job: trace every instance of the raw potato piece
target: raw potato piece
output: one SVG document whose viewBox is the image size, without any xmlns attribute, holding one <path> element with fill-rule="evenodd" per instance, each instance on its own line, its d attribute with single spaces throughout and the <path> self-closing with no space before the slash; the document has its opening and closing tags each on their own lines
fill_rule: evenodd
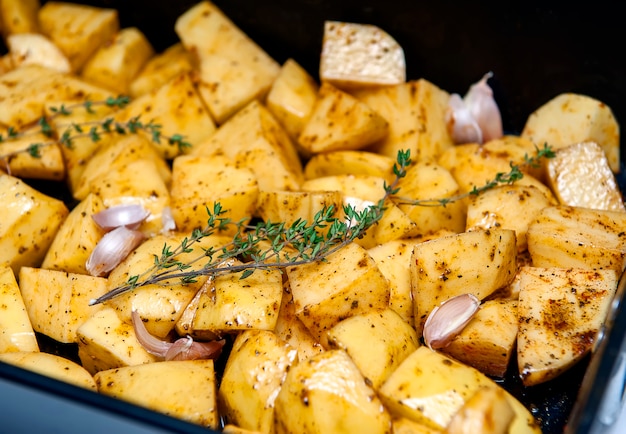
<svg viewBox="0 0 626 434">
<path fill-rule="evenodd" d="M 130 27 L 120 30 L 110 42 L 101 46 L 88 60 L 82 69 L 81 76 L 87 81 L 120 94 L 125 95 L 129 93 L 129 87 L 131 82 L 139 72 L 144 65 L 154 54 L 154 50 L 144 34 L 137 27 Z"/>
<path fill-rule="evenodd" d="M 572 93 L 563 93 L 546 102 L 528 117 L 521 136 L 529 139 L 539 146 L 546 143 L 555 149 L 559 149 L 579 142 L 592 141 L 598 143 L 605 152 L 611 170 L 617 174 L 620 170 L 620 132 L 619 125 L 610 107 L 597 99 L 584 95 Z"/>
<path fill-rule="evenodd" d="M 170 416 L 213 429 L 218 429 L 218 416 L 217 411 L 215 373 L 213 360 L 194 360 L 192 361 L 170 361 L 118 368 L 99 372 L 94 376 L 99 392 Z M 158 379 L 158 387 L 154 387 L 154 379 Z"/>
<path fill-rule="evenodd" d="M 246 168 L 240 168 L 223 157 L 207 157 L 191 155 L 182 155 L 174 159 L 173 166 L 173 179 L 171 191 L 171 210 L 178 229 L 182 231 L 189 231 L 206 227 L 209 216 L 207 210 L 213 213 L 215 204 L 220 203 L 224 214 L 220 217 L 229 218 L 236 222 L 243 219 L 247 222 L 256 210 L 256 205 L 259 192 L 257 180 L 252 171 Z M 226 229 L 226 233 L 232 233 L 237 229 L 234 225 Z"/>
<path fill-rule="evenodd" d="M 301 432 L 324 434 L 332 432 L 338 434 L 361 433 L 390 433 L 391 418 L 375 393 L 366 383 L 358 369 L 344 350 L 330 350 L 315 356 L 303 362 L 291 367 L 276 399 L 275 408 L 276 434 L 281 434 Z"/>
<path fill-rule="evenodd" d="M 199 92 L 217 123 L 221 124 L 232 115 L 255 99 L 264 99 L 280 70 L 280 65 L 243 32 L 215 5 L 208 1 L 201 1 L 176 19 L 175 30 L 186 49 L 196 53 L 200 61 Z"/>
<path fill-rule="evenodd" d="M 290 191 L 298 191 L 303 179 L 302 164 L 295 146 L 287 134 L 273 116 L 270 111 L 257 101 L 253 101 L 222 125 L 218 129 L 208 140 L 192 148 L 191 153 L 197 155 L 209 156 L 216 155 L 224 155 L 230 159 L 239 166 L 248 168 L 254 172 L 257 178 L 260 190 L 267 191 L 281 190 Z"/>
<path fill-rule="evenodd" d="M 274 410 L 275 400 L 289 370 L 291 366 L 297 359 L 296 351 L 289 345 L 270 331 L 252 330 L 240 333 L 236 338 L 226 364 L 218 393 L 218 398 L 221 405 L 222 414 L 229 422 L 245 429 L 267 433 L 272 432 L 274 423 Z"/>
<path fill-rule="evenodd" d="M 353 242 L 326 257 L 325 261 L 286 268 L 295 305 L 296 315 L 307 327 L 313 336 L 324 345 L 326 340 L 326 332 L 341 320 L 351 316 L 387 307 L 389 300 L 389 283 L 365 249 Z"/>
<path fill-rule="evenodd" d="M 436 429 L 426 425 L 404 417 L 394 417 L 392 420 L 392 434 L 440 434 L 444 431 L 440 429 Z"/>
<path fill-rule="evenodd" d="M 427 425 L 435 429 L 445 429 L 458 411 L 466 404 L 477 391 L 484 387 L 499 387 L 495 382 L 477 370 L 434 351 L 425 346 L 421 346 L 407 358 L 403 362 L 391 375 L 379 391 L 379 395 L 393 417 L 405 417 Z M 528 409 L 510 394 L 503 390 L 508 402 L 516 414 L 508 432 L 512 434 L 540 434 L 541 429 Z"/>
<path fill-rule="evenodd" d="M 517 304 L 516 300 L 503 300 L 495 299 L 484 302 L 470 322 L 459 335 L 457 335 L 447 347 L 440 349 L 445 353 L 464 363 L 477 369 L 489 376 L 502 378 L 506 373 L 510 360 L 514 353 L 518 329 Z"/>
<path fill-rule="evenodd" d="M 473 396 L 469 398 L 461 409 L 455 414 L 445 430 L 445 434 L 468 434 L 472 433 L 491 434 L 505 434 L 509 432 L 509 428 L 515 416 L 515 412 L 511 405 L 508 401 L 504 390 L 496 386 L 480 388 Z"/>
<path fill-rule="evenodd" d="M 548 180 L 548 184 L 561 204 L 596 209 L 619 211 L 626 211 L 621 193 L 614 175 L 609 166 L 604 150 L 595 142 L 582 142 L 562 148 L 555 152 L 555 157 L 547 161 L 546 176 Z"/>
<path fill-rule="evenodd" d="M 39 346 L 14 274 L 12 268 L 3 265 L 0 269 L 0 353 L 13 352 L 35 352 L 39 351 Z"/>
<path fill-rule="evenodd" d="M 42 268 L 57 270 L 80 274 L 89 274 L 86 268 L 86 263 L 97 243 L 105 233 L 95 222 L 91 216 L 105 209 L 101 199 L 93 195 L 88 195 L 84 200 L 74 207 L 60 227 L 41 264 Z"/>
<path fill-rule="evenodd" d="M 272 191 L 268 192 L 262 191 L 259 195 L 257 206 L 257 214 L 266 222 L 284 222 L 286 226 L 290 226 L 299 220 L 304 220 L 311 224 L 314 220 L 316 214 L 331 206 L 334 208 L 335 213 L 339 212 L 342 208 L 343 202 L 342 194 L 338 191 L 302 192 Z M 319 229 L 322 233 L 325 230 Z"/>
<path fill-rule="evenodd" d="M 358 98 L 386 119 L 389 123 L 389 132 L 386 137 L 371 146 L 367 150 L 381 154 L 395 160 L 399 151 L 410 150 L 412 161 L 417 162 L 433 161 L 446 149 L 452 147 L 454 143 L 448 131 L 445 121 L 445 114 L 450 94 L 425 79 L 420 79 L 397 85 L 359 90 L 353 93 Z"/>
<path fill-rule="evenodd" d="M 500 185 L 477 196 L 472 197 L 467 210 L 466 230 L 489 229 L 497 227 L 514 230 L 516 234 L 518 253 L 527 250 L 527 234 L 529 225 L 541 212 L 544 208 L 551 205 L 549 198 L 539 189 L 531 185 L 523 185 L 514 184 L 510 185 Z"/>
<path fill-rule="evenodd" d="M 607 316 L 617 288 L 618 276 L 614 270 L 598 270 L 594 271 L 578 269 L 523 267 L 520 272 L 520 287 L 518 312 L 520 327 L 517 340 L 517 355 L 520 374 L 523 384 L 529 386 L 539 384 L 554 378 L 571 367 L 592 350 L 599 331 Z"/>
<path fill-rule="evenodd" d="M 329 349 L 341 349 L 346 351 L 364 377 L 367 384 L 371 386 L 374 390 L 378 390 L 391 373 L 400 365 L 402 361 L 420 346 L 416 331 L 409 325 L 391 308 L 353 316 L 341 321 L 328 331 L 328 343 Z"/>
<path fill-rule="evenodd" d="M 182 43 L 178 42 L 163 51 L 149 59 L 145 65 L 131 83 L 129 87 L 129 93 L 131 97 L 135 98 L 157 89 L 175 77 L 193 70 L 194 66 L 194 62 L 192 54 L 183 47 Z"/>
<path fill-rule="evenodd" d="M 22 33 L 35 33 L 39 31 L 38 14 L 40 7 L 40 0 L 0 0 L 0 18 L 1 23 L 0 27 L 4 36 Z"/>
<path fill-rule="evenodd" d="M 51 1 L 44 4 L 39 11 L 39 22 L 42 33 L 50 38 L 66 55 L 74 72 L 79 72 L 85 63 L 100 47 L 113 38 L 119 29 L 118 13 L 115 9 L 101 8 L 84 5 Z"/>
<path fill-rule="evenodd" d="M 23 135 L 0 142 L 0 155 L 3 159 L 0 163 L 0 170 L 3 170 L 15 177 L 21 178 L 42 179 L 56 181 L 63 181 L 66 173 L 61 146 L 54 142 L 50 141 L 50 138 L 41 133 L 34 132 Z M 0 133 L 3 137 L 7 137 L 7 129 L 0 125 Z M 37 156 L 33 156 L 31 152 L 36 144 L 41 144 L 36 147 Z"/>
<path fill-rule="evenodd" d="M 28 267 L 22 267 L 19 273 L 19 286 L 34 330 L 63 343 L 77 343 L 76 329 L 103 306 L 89 306 L 89 301 L 102 295 L 106 292 L 106 279 L 86 275 Z"/>
<path fill-rule="evenodd" d="M 71 67 L 67 58 L 61 50 L 51 41 L 46 36 L 36 33 L 17 33 L 7 37 L 6 41 L 12 61 L 15 67 L 22 65 L 33 64 L 37 64 L 56 71 L 64 73 L 71 73 Z"/>
<path fill-rule="evenodd" d="M 62 201 L 43 194 L 34 189 L 19 179 L 6 174 L 0 174 L 0 207 L 3 211 L 3 215 L 0 221 L 0 265 L 9 265 L 17 276 L 21 267 L 26 266 L 39 266 L 54 238 L 58 229 L 70 211 Z"/>
<path fill-rule="evenodd" d="M 318 99 L 313 107 L 311 115 L 301 132 L 298 142 L 305 151 L 312 154 L 332 151 L 361 149 L 385 137 L 388 132 L 388 122 L 380 115 L 364 103 L 328 83 L 322 83 L 318 93 Z"/>
<path fill-rule="evenodd" d="M 427 317 L 434 308 L 448 299 L 461 294 L 471 293 L 480 300 L 512 282 L 516 272 L 516 250 L 515 232 L 507 229 L 493 229 L 484 231 L 466 232 L 416 244 L 413 251 L 411 263 L 411 284 L 415 308 L 415 328 L 420 334 Z"/>
<path fill-rule="evenodd" d="M 11 364 L 19 367 L 28 370 L 68 383 L 91 390 L 96 391 L 97 388 L 94 379 L 88 371 L 78 364 L 63 357 L 49 353 L 39 352 L 13 352 L 9 353 L 0 354 L 0 362 Z"/>
<path fill-rule="evenodd" d="M 529 252 L 532 260 L 532 264 L 539 267 L 581 268 L 591 270 L 612 269 L 620 276 L 626 265 L 626 213 L 619 211 L 607 211 L 567 206 L 545 207 L 541 214 L 530 224 L 527 235 Z"/>
<path fill-rule="evenodd" d="M 381 177 L 385 179 L 390 183 L 394 180 L 393 168 L 395 160 L 385 156 L 365 151 L 335 151 L 315 155 L 310 158 L 305 165 L 304 172 L 305 179 L 309 180 L 321 177 L 347 174 L 356 175 L 364 175 Z"/>
<path fill-rule="evenodd" d="M 373 25 L 333 21 L 326 21 L 324 25 L 324 31 L 320 64 L 320 79 L 338 86 L 347 88 L 368 86 L 391 85 L 404 83 L 406 79 L 406 67 L 403 49 L 388 33 Z"/>
<path fill-rule="evenodd" d="M 268 94 L 266 103 L 267 107 L 281 124 L 293 140 L 296 140 L 303 128 L 311 112 L 316 101 L 319 86 L 306 70 L 299 65 L 294 59 L 288 59 L 282 66 L 279 74 L 274 81 Z"/>
</svg>

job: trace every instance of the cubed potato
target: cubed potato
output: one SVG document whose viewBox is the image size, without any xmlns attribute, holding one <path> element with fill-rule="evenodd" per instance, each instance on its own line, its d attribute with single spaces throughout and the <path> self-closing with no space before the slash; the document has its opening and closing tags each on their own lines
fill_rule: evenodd
<svg viewBox="0 0 626 434">
<path fill-rule="evenodd" d="M 55 181 L 62 181 L 65 177 L 66 172 L 61 147 L 53 140 L 41 133 L 34 133 L 20 136 L 0 142 L 0 154 L 3 160 L 1 164 L 6 171 L 13 176 L 20 178 L 41 179 Z M 3 137 L 7 137 L 5 128 L 0 127 Z"/>
<path fill-rule="evenodd" d="M 127 95 L 129 91 L 130 84 L 145 64 L 154 54 L 154 49 L 142 31 L 135 27 L 126 27 L 117 32 L 111 41 L 104 44 L 87 60 L 81 71 L 81 77 L 87 81 L 117 93 Z"/>
<path fill-rule="evenodd" d="M 2 33 L 4 36 L 23 33 L 35 33 L 39 31 L 38 15 L 40 7 L 40 0 L 0 0 L 0 17 Z"/>
<path fill-rule="evenodd" d="M 0 353 L 15 352 L 35 352 L 39 351 L 39 346 L 32 326 L 19 288 L 13 270 L 9 267 L 3 265 L 0 269 Z"/>
<path fill-rule="evenodd" d="M 518 253 L 527 250 L 527 237 L 528 227 L 536 218 L 544 208 L 551 205 L 550 199 L 539 189 L 531 185 L 511 184 L 513 185 L 499 185 L 492 189 L 471 197 L 467 211 L 466 230 L 498 228 L 513 229 L 516 233 Z"/>
<path fill-rule="evenodd" d="M 515 417 L 515 411 L 508 400 L 504 390 L 496 386 L 482 387 L 471 397 L 465 403 L 455 414 L 445 430 L 445 434 L 464 434 L 469 432 L 487 434 L 504 434 L 509 433 L 509 429 L 512 422 Z"/>
<path fill-rule="evenodd" d="M 194 59 L 192 53 L 185 49 L 180 41 L 166 48 L 163 52 L 156 54 L 147 61 L 143 67 L 129 85 L 129 95 L 134 98 L 150 92 L 159 88 L 167 82 L 184 73 L 191 72 L 194 68 Z"/>
<path fill-rule="evenodd" d="M 170 361 L 117 368 L 98 372 L 94 376 L 99 392 L 185 421 L 198 424 L 211 429 L 217 429 L 219 424 L 217 405 L 214 360 L 193 360 L 191 361 Z M 158 379 L 158 387 L 154 387 L 154 379 Z"/>
<path fill-rule="evenodd" d="M 626 226 L 626 217 L 624 212 L 596 210 L 585 208 L 565 206 L 545 207 L 541 213 L 529 226 L 527 235 L 528 247 L 533 265 L 540 267 L 581 268 L 592 270 L 611 269 L 620 275 L 626 266 L 626 234 L 623 230 Z"/>
<path fill-rule="evenodd" d="M 420 346 L 417 334 L 413 328 L 408 324 L 392 309 L 385 309 L 380 311 L 374 311 L 352 316 L 339 322 L 328 331 L 328 349 L 342 349 L 346 351 L 364 377 L 367 384 L 377 391 L 388 377 L 401 363 L 407 357 Z M 376 357 L 371 356 L 376 353 Z"/>
<path fill-rule="evenodd" d="M 41 193 L 28 185 L 23 181 L 10 175 L 0 174 L 0 209 L 4 209 L 0 231 L 0 264 L 10 266 L 17 275 L 21 266 L 39 266 L 54 238 L 58 229 L 69 213 L 67 206 L 60 200 Z"/>
<path fill-rule="evenodd" d="M 78 348 L 78 354 L 82 366 L 93 375 L 100 371 L 121 367 L 156 362 L 158 358 L 147 352 L 137 339 L 133 326 L 122 321 L 113 308 L 105 307 L 96 312 L 76 329 Z"/>
<path fill-rule="evenodd" d="M 379 27 L 369 24 L 364 24 L 336 21 L 325 21 L 319 74 L 322 81 L 328 82 L 340 87 L 351 88 L 400 84 L 406 81 L 406 67 L 403 49 L 393 37 Z"/>
<path fill-rule="evenodd" d="M 353 150 L 354 151 L 336 151 L 317 154 L 311 157 L 306 163 L 304 170 L 304 175 L 307 180 L 321 177 L 347 174 L 350 175 L 364 175 L 381 177 L 385 179 L 390 183 L 394 180 L 393 168 L 395 160 L 386 156 L 370 152 Z"/>
<path fill-rule="evenodd" d="M 80 365 L 68 359 L 58 355 L 42 352 L 12 352 L 8 353 L 0 354 L 0 362 L 8 363 L 27 370 L 67 383 L 90 390 L 96 391 L 97 387 L 94 379 L 89 372 Z"/>
<path fill-rule="evenodd" d="M 411 261 L 411 285 L 415 310 L 415 329 L 421 334 L 425 320 L 432 310 L 441 303 L 452 297 L 470 292 L 480 300 L 512 282 L 516 273 L 516 246 L 515 231 L 495 228 L 489 230 L 466 232 L 439 238 L 427 242 L 416 244 L 413 250 Z"/>
<path fill-rule="evenodd" d="M 324 345 L 327 331 L 341 320 L 351 316 L 387 307 L 389 300 L 389 283 L 365 249 L 355 243 L 351 243 L 329 255 L 322 261 L 287 268 L 287 274 L 293 296 L 297 317 L 304 323 L 315 338 Z"/>
<path fill-rule="evenodd" d="M 444 431 L 440 429 L 436 429 L 432 427 L 415 421 L 404 417 L 393 417 L 392 420 L 392 434 L 440 434 Z"/>
<path fill-rule="evenodd" d="M 407 358 L 403 362 L 390 376 L 379 390 L 379 396 L 394 417 L 404 417 L 427 425 L 435 429 L 445 429 L 456 414 L 481 387 L 499 387 L 495 382 L 474 368 L 470 367 L 432 350 L 425 346 L 421 346 Z M 539 434 L 542 430 L 528 409 L 505 390 L 506 399 L 516 413 L 508 432 L 512 434 L 532 433 Z"/>
<path fill-rule="evenodd" d="M 175 25 L 175 30 L 186 49 L 196 53 L 200 62 L 199 82 L 198 86 L 199 92 L 217 123 L 222 124 L 227 119 L 255 99 L 264 99 L 280 70 L 280 65 L 232 22 L 216 5 L 209 1 L 201 1 L 177 18 Z"/>
<path fill-rule="evenodd" d="M 230 218 L 234 223 L 243 220 L 247 223 L 255 213 L 259 190 L 257 179 L 252 171 L 246 168 L 240 168 L 224 157 L 207 157 L 192 155 L 182 155 L 174 159 L 172 172 L 173 178 L 171 192 L 171 210 L 178 229 L 182 231 L 190 231 L 198 228 L 202 229 L 206 227 L 209 216 L 208 211 L 213 212 L 215 203 L 220 203 L 224 213 L 221 218 Z M 237 229 L 236 225 L 232 225 L 225 229 L 226 233 L 235 233 Z"/>
<path fill-rule="evenodd" d="M 111 96 L 111 92 L 90 84 L 70 75 L 51 70 L 40 65 L 24 65 L 4 74 L 0 78 L 0 123 L 20 129 L 39 120 L 44 115 L 44 109 L 48 104 L 62 101 L 67 102 L 102 101 Z"/>
<path fill-rule="evenodd" d="M 281 190 L 290 191 L 298 191 L 303 180 L 302 164 L 295 146 L 287 134 L 270 112 L 259 101 L 253 101 L 222 125 L 218 129 L 210 138 L 192 149 L 192 153 L 198 155 L 225 155 L 239 166 L 248 168 L 253 171 L 257 178 L 260 190 L 265 191 Z"/>
<path fill-rule="evenodd" d="M 571 93 L 561 93 L 535 110 L 527 119 L 521 135 L 541 147 L 545 143 L 557 149 L 581 142 L 593 141 L 599 144 L 603 149 L 612 171 L 616 173 L 620 171 L 620 132 L 619 125 L 610 107 L 601 101 L 586 95 Z"/>
<path fill-rule="evenodd" d="M 278 318 L 273 332 L 297 351 L 298 361 L 301 362 L 325 350 L 319 341 L 310 333 L 308 329 L 296 315 L 295 305 L 288 280 L 283 283 L 283 294 Z"/>
<path fill-rule="evenodd" d="M 53 270 L 28 267 L 21 267 L 18 277 L 20 290 L 34 330 L 62 343 L 77 343 L 76 329 L 103 306 L 90 306 L 89 301 L 102 295 L 106 292 L 106 279 L 104 278 Z"/>
<path fill-rule="evenodd" d="M 282 293 L 282 273 L 278 270 L 255 270 L 250 276 L 242 278 L 244 272 L 232 272 L 216 276 L 212 282 L 212 286 L 206 294 L 200 298 L 193 322 L 193 331 L 210 331 L 219 335 L 234 331 L 251 329 L 262 330 L 273 330 L 276 324 L 281 303 Z"/>
<path fill-rule="evenodd" d="M 105 233 L 95 222 L 91 216 L 105 209 L 102 199 L 94 195 L 88 195 L 84 200 L 74 207 L 61 225 L 45 256 L 41 266 L 42 268 L 59 270 L 79 274 L 89 274 L 86 268 L 86 263 L 97 243 Z"/>
<path fill-rule="evenodd" d="M 218 391 L 218 397 L 222 410 L 221 415 L 234 424 L 242 428 L 267 433 L 273 432 L 274 424 L 274 410 L 275 400 L 290 368 L 297 359 L 296 351 L 288 344 L 270 331 L 258 330 L 248 330 L 237 335 L 227 361 Z"/>
<path fill-rule="evenodd" d="M 397 185 L 399 191 L 392 199 L 398 206 L 416 225 L 417 234 L 426 235 L 443 230 L 459 233 L 464 231 L 466 218 L 466 207 L 463 201 L 454 199 L 460 192 L 459 186 L 449 170 L 433 162 L 421 162 L 408 168 L 404 177 L 400 179 Z M 443 206 L 441 200 L 451 199 Z M 422 201 L 421 204 L 413 204 L 414 201 Z"/>
<path fill-rule="evenodd" d="M 524 385 L 532 386 L 552 379 L 573 366 L 592 350 L 599 332 L 607 317 L 617 288 L 618 274 L 613 270 L 587 270 L 571 268 L 555 268 L 523 267 L 520 272 L 520 287 L 518 311 L 519 319 L 519 331 L 517 341 L 517 356 L 520 376 Z"/>
<path fill-rule="evenodd" d="M 307 153 L 314 154 L 333 151 L 361 149 L 385 137 L 388 132 L 388 122 L 380 115 L 366 104 L 347 93 L 327 83 L 322 83 L 314 107 L 298 138 L 298 143 Z"/>
<path fill-rule="evenodd" d="M 424 78 L 393 86 L 387 86 L 370 89 L 363 89 L 352 93 L 358 98 L 386 119 L 389 123 L 389 131 L 387 136 L 371 146 L 367 150 L 384 155 L 395 160 L 399 151 L 410 150 L 413 161 L 418 162 L 434 161 L 444 150 L 455 145 L 445 124 L 445 112 L 448 104 L 449 94 Z"/>
<path fill-rule="evenodd" d="M 172 330 L 188 304 L 207 279 L 207 276 L 199 276 L 196 282 L 184 284 L 179 278 L 171 278 L 157 284 L 145 284 L 105 302 L 107 306 L 113 307 L 124 322 L 131 324 L 131 311 L 136 310 L 144 322 L 146 328 L 150 334 L 160 338 L 166 337 Z M 142 283 L 144 278 L 149 278 L 151 272 L 155 271 L 155 259 L 161 258 L 163 249 L 168 249 L 172 252 L 178 253 L 170 259 L 186 262 L 204 256 L 205 249 L 223 247 L 223 237 L 207 236 L 200 239 L 196 242 L 190 244 L 189 233 L 158 234 L 146 240 L 112 271 L 107 278 L 107 291 L 127 284 L 129 279 L 135 276 L 142 276 L 138 283 Z M 204 262 L 195 262 L 187 271 L 198 271 L 204 266 Z M 185 239 L 190 251 L 186 253 L 178 250 Z"/>
<path fill-rule="evenodd" d="M 622 195 L 605 153 L 599 144 L 592 142 L 582 142 L 558 149 L 554 157 L 546 162 L 546 176 L 549 184 L 560 204 L 565 205 L 616 211 L 626 211 Z"/>
<path fill-rule="evenodd" d="M 38 33 L 17 33 L 9 35 L 6 39 L 6 43 L 13 63 L 15 67 L 31 64 L 37 64 L 58 72 L 67 73 L 71 72 L 71 66 L 66 56 L 50 39 L 43 35 Z"/>
<path fill-rule="evenodd" d="M 337 214 L 341 214 L 343 203 L 343 198 L 341 192 L 337 191 L 303 192 L 279 191 L 260 191 L 257 205 L 257 213 L 264 221 L 277 223 L 284 222 L 286 226 L 290 226 L 299 220 L 303 220 L 311 224 L 315 219 L 316 214 L 332 206 Z M 319 228 L 317 232 L 325 232 L 325 228 Z"/>
<path fill-rule="evenodd" d="M 363 432 L 374 433 L 389 433 L 391 425 L 391 417 L 371 387 L 367 385 L 362 375 L 344 350 L 334 350 L 321 353 L 303 362 L 291 367 L 276 399 L 275 406 L 275 429 L 277 434 L 282 434 L 295 432 L 322 433 L 334 432 L 338 434 Z"/>
<path fill-rule="evenodd" d="M 49 37 L 66 55 L 74 72 L 80 71 L 84 64 L 99 48 L 112 39 L 119 29 L 119 21 L 117 9 L 103 8 L 65 2 L 50 1 L 45 3 L 40 9 L 38 16 L 41 33 Z"/>
<path fill-rule="evenodd" d="M 301 66 L 293 59 L 289 58 L 283 64 L 267 96 L 266 103 L 267 107 L 294 141 L 297 139 L 310 115 L 317 98 L 319 87 L 314 78 Z"/>
<path fill-rule="evenodd" d="M 161 126 L 159 130 L 161 134 L 160 142 L 155 142 L 151 131 L 140 131 L 140 135 L 144 135 L 165 159 L 171 159 L 183 153 L 189 152 L 189 147 L 181 147 L 173 138 L 180 137 L 193 148 L 212 136 L 215 131 L 215 124 L 194 87 L 191 77 L 188 72 L 184 72 L 171 79 L 161 86 L 135 99 L 115 116 L 116 120 L 126 122 L 139 116 L 142 122 L 150 122 Z"/>
<path fill-rule="evenodd" d="M 503 378 L 506 373 L 515 349 L 518 329 L 517 301 L 495 299 L 484 302 L 473 318 L 460 334 L 455 337 L 447 347 L 440 349 L 445 353 L 464 363 L 477 369 L 491 377 Z"/>
</svg>

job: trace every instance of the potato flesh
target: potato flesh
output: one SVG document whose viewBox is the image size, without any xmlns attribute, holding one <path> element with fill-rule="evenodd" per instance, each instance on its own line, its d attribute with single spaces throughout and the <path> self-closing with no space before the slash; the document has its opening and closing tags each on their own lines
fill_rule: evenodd
<svg viewBox="0 0 626 434">
<path fill-rule="evenodd" d="M 24 351 L 23 352 L 33 351 L 35 352 L 39 351 L 39 347 L 36 337 L 14 274 L 10 267 L 5 266 L 0 268 L 0 353 Z"/>
</svg>

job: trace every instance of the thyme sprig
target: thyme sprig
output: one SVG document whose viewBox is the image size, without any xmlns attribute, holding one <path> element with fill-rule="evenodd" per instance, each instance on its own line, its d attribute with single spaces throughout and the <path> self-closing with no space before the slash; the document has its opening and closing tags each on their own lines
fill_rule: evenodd
<svg viewBox="0 0 626 434">
<path fill-rule="evenodd" d="M 423 206 L 428 207 L 445 206 L 451 203 L 460 201 L 466 198 L 479 195 L 498 186 L 515 183 L 524 177 L 524 168 L 536 168 L 540 167 L 541 161 L 545 159 L 555 158 L 555 151 L 545 143 L 542 148 L 535 146 L 536 154 L 532 156 L 525 154 L 523 163 L 519 164 L 510 163 L 510 171 L 505 173 L 501 172 L 497 173 L 492 180 L 488 180 L 483 186 L 474 186 L 470 191 L 449 197 L 445 198 L 419 199 L 415 199 L 398 196 L 394 194 L 392 198 L 396 204 L 401 205 Z"/>
<path fill-rule="evenodd" d="M 165 244 L 159 256 L 155 255 L 153 266 L 142 274 L 130 276 L 125 284 L 117 287 L 100 297 L 91 301 L 91 305 L 98 304 L 145 285 L 178 283 L 187 284 L 196 282 L 200 276 L 213 276 L 221 274 L 242 272 L 241 278 L 246 278 L 257 270 L 283 269 L 323 260 L 346 245 L 361 237 L 382 218 L 387 200 L 391 199 L 395 201 L 399 190 L 398 186 L 411 164 L 410 151 L 400 151 L 393 167 L 394 179 L 392 183 L 384 185 L 385 194 L 377 203 L 360 211 L 349 205 L 343 207 L 343 214 L 338 214 L 333 206 L 326 206 L 316 214 L 310 223 L 300 219 L 289 225 L 279 222 L 262 221 L 254 225 L 245 224 L 246 219 L 236 222 L 224 216 L 225 212 L 218 201 L 211 210 L 207 208 L 208 218 L 205 228 L 195 230 L 176 247 Z M 449 198 L 433 200 L 417 200 L 410 203 L 421 206 L 442 206 L 470 195 L 478 195 L 499 185 L 513 183 L 523 178 L 524 174 L 520 165 L 511 164 L 511 170 L 507 173 L 500 173 L 491 181 L 465 194 Z M 194 252 L 193 246 L 204 238 L 227 230 L 234 226 L 236 230 L 231 242 L 220 248 L 209 247 L 204 249 L 202 254 L 189 261 L 183 262 L 179 255 Z M 543 149 L 537 148 L 537 156 L 526 156 L 522 166 L 538 167 L 541 159 L 554 157 L 554 152 L 545 144 Z M 233 264 L 232 260 L 246 258 L 245 262 L 240 262 Z M 200 269 L 192 265 L 202 261 Z"/>
</svg>

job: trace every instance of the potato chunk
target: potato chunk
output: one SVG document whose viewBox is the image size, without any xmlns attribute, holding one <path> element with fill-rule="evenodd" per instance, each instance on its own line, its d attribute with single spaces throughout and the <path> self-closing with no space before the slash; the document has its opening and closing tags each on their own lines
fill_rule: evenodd
<svg viewBox="0 0 626 434">
<path fill-rule="evenodd" d="M 520 272 L 520 287 L 518 312 L 520 326 L 517 341 L 517 356 L 520 375 L 525 386 L 532 386 L 554 378 L 572 366 L 590 352 L 597 338 L 598 333 L 607 316 L 617 288 L 618 277 L 614 270 L 598 270 L 594 271 L 578 269 L 523 267 Z"/>
<path fill-rule="evenodd" d="M 275 429 L 277 434 L 300 432 L 325 434 L 330 432 L 342 434 L 367 432 L 372 433 L 389 433 L 391 425 L 390 416 L 373 390 L 366 383 L 358 369 L 344 350 L 331 350 L 319 354 L 291 368 L 276 399 L 275 407 L 276 419 Z"/>
<path fill-rule="evenodd" d="M 320 64 L 320 79 L 340 87 L 356 87 L 401 84 L 406 80 L 406 68 L 403 48 L 388 33 L 373 25 L 352 23 L 336 21 L 325 21 Z"/>
<path fill-rule="evenodd" d="M 0 3 L 0 17 L 2 33 L 4 36 L 22 33 L 35 33 L 39 31 L 38 14 L 40 7 L 40 0 L 2 0 Z"/>
<path fill-rule="evenodd" d="M 0 269 L 0 353 L 21 351 L 25 352 L 32 351 L 39 351 L 39 346 L 32 326 L 19 288 L 13 270 L 9 267 L 3 265 Z"/>
<path fill-rule="evenodd" d="M 16 66 L 31 64 L 37 64 L 53 70 L 65 73 L 71 72 L 71 66 L 65 54 L 49 39 L 45 36 L 37 33 L 17 33 L 7 37 L 6 41 L 13 64 Z"/>
</svg>

